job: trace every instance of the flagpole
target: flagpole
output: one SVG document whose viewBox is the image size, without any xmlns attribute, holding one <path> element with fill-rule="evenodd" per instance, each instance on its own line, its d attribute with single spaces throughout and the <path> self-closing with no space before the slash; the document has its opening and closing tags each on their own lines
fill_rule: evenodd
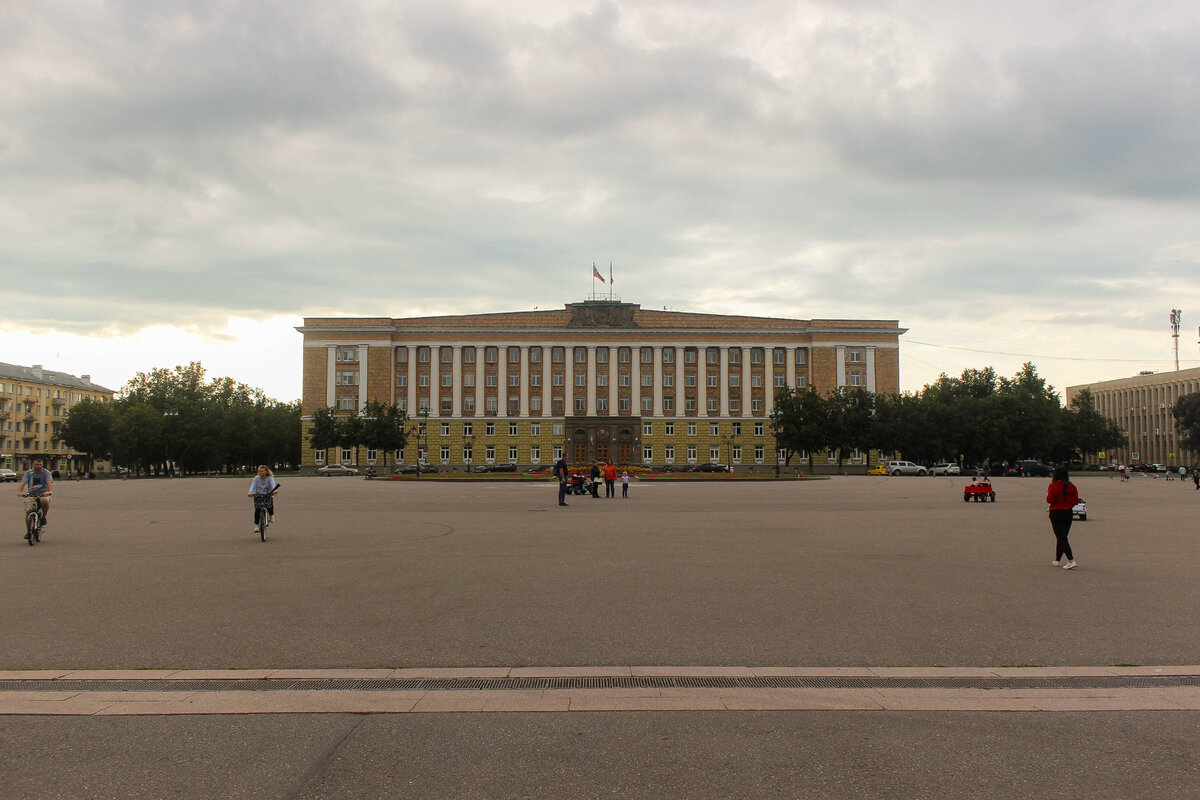
<svg viewBox="0 0 1200 800">
<path fill-rule="evenodd" d="M 612 289 L 612 263 L 610 260 L 610 271 L 609 284 L 610 296 L 609 298 L 611 303 L 613 298 Z"/>
</svg>

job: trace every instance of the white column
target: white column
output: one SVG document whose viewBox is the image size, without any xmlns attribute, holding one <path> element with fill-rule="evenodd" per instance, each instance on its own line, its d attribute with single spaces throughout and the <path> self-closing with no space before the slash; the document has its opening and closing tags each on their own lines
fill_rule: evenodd
<svg viewBox="0 0 1200 800">
<path fill-rule="evenodd" d="M 619 355 L 619 347 L 609 347 L 609 354 L 608 370 L 609 390 L 609 414 L 613 416 L 619 415 L 618 398 L 619 378 L 620 370 Z"/>
<path fill-rule="evenodd" d="M 686 367 L 684 345 L 680 344 L 675 347 L 675 388 L 676 392 L 675 405 L 675 416 L 680 417 L 685 416 L 685 381 Z"/>
<path fill-rule="evenodd" d="M 542 377 L 542 406 L 541 417 L 552 416 L 552 389 L 553 367 L 552 357 L 554 344 L 543 346 L 542 353 L 541 369 Z"/>
<path fill-rule="evenodd" d="M 747 417 L 752 415 L 751 390 L 751 353 L 749 347 L 742 347 L 742 416 Z"/>
<path fill-rule="evenodd" d="M 596 383 L 596 345 L 589 344 L 587 347 L 587 416 L 592 417 L 596 415 L 597 388 Z"/>
<path fill-rule="evenodd" d="M 728 389 L 729 377 L 729 353 L 730 347 L 726 344 L 720 345 L 719 366 L 719 390 L 720 414 L 726 417 L 731 416 L 729 405 L 729 393 Z"/>
<path fill-rule="evenodd" d="M 334 406 L 336 399 L 336 346 L 329 346 L 327 349 L 328 353 L 327 360 L 327 395 L 326 406 L 330 407 Z"/>
<path fill-rule="evenodd" d="M 507 369 L 508 347 L 506 345 L 497 347 L 497 366 L 498 375 L 497 396 L 498 416 L 506 416 L 508 412 L 507 407 Z"/>
<path fill-rule="evenodd" d="M 836 365 L 836 389 L 846 385 L 846 345 L 835 345 L 836 357 L 835 361 Z"/>
<path fill-rule="evenodd" d="M 707 376 L 708 372 L 707 353 L 708 347 L 703 345 L 697 347 L 697 416 L 702 417 L 707 417 Z"/>
<path fill-rule="evenodd" d="M 414 416 L 417 410 L 417 382 L 417 348 L 410 345 L 407 349 L 408 353 L 407 370 L 408 378 L 407 382 L 406 407 L 406 413 L 410 418 Z"/>
<path fill-rule="evenodd" d="M 440 402 L 439 398 L 440 388 L 440 346 L 430 345 L 430 368 L 429 405 L 429 412 L 430 416 L 437 416 L 440 412 Z"/>
<path fill-rule="evenodd" d="M 520 373 L 520 400 L 519 415 L 522 417 L 528 417 L 530 413 L 529 382 L 529 345 L 524 344 L 520 346 L 520 363 L 519 367 Z"/>
<path fill-rule="evenodd" d="M 454 344 L 452 349 L 452 417 L 459 418 L 461 414 L 462 366 L 462 351 L 463 345 L 459 344 Z"/>
<path fill-rule="evenodd" d="M 876 385 L 875 374 L 875 360 L 876 350 L 875 346 L 866 346 L 866 387 L 867 391 L 874 393 Z"/>
<path fill-rule="evenodd" d="M 474 416 L 480 418 L 486 416 L 485 401 L 485 375 L 486 343 L 476 344 L 475 361 L 475 370 L 476 374 L 475 383 L 475 388 L 476 404 Z"/>
<path fill-rule="evenodd" d="M 631 367 L 630 371 L 631 389 L 630 395 L 631 399 L 631 416 L 641 416 L 640 394 L 641 378 L 642 365 L 641 362 L 641 346 L 631 346 Z"/>
<path fill-rule="evenodd" d="M 795 353 L 796 349 L 793 345 L 786 348 L 785 364 L 786 374 L 785 380 L 787 385 L 795 389 L 797 385 L 796 378 L 796 374 Z"/>
<path fill-rule="evenodd" d="M 568 344 L 564 344 L 564 415 L 568 420 L 574 413 L 574 347 Z"/>
<path fill-rule="evenodd" d="M 774 402 L 774 371 L 775 367 L 774 362 L 774 347 L 764 347 L 764 385 L 765 383 L 764 406 L 765 413 L 768 417 L 773 410 Z"/>
<path fill-rule="evenodd" d="M 358 407 L 359 415 L 363 413 L 367 400 L 367 374 L 368 346 L 359 344 L 358 349 L 359 381 L 358 388 Z"/>
<path fill-rule="evenodd" d="M 661 418 L 663 415 L 663 405 L 662 401 L 664 393 L 662 383 L 662 376 L 663 372 L 662 363 L 662 346 L 657 344 L 653 346 L 653 361 L 652 365 L 653 377 L 652 396 L 653 394 L 653 416 Z"/>
</svg>

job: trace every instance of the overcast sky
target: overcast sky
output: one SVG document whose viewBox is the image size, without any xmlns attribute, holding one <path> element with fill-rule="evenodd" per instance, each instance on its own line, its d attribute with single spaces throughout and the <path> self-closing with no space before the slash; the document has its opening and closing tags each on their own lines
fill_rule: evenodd
<svg viewBox="0 0 1200 800">
<path fill-rule="evenodd" d="M 939 374 L 990 365 L 1009 376 L 1030 359 L 1055 387 L 1173 368 L 1168 312 L 1182 308 L 1181 367 L 1200 366 L 1200 5 L 1194 1 L 845 0 L 841 2 L 536 0 L 519 2 L 288 0 L 269 2 L 0 0 L 0 360 L 84 374 L 115 390 L 136 372 L 193 360 L 287 400 L 299 397 L 301 336 L 292 329 L 306 316 L 452 314 L 560 307 L 591 292 L 591 264 L 613 265 L 615 295 L 648 308 L 809 318 L 895 318 L 910 331 L 901 339 L 902 389 L 918 389 Z"/>
</svg>

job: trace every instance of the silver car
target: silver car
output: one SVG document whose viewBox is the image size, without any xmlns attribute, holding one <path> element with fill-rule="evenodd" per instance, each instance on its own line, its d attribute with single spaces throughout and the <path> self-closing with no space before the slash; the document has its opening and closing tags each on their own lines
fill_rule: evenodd
<svg viewBox="0 0 1200 800">
<path fill-rule="evenodd" d="M 888 474 L 895 476 L 906 475 L 916 475 L 923 476 L 928 474 L 928 470 L 924 467 L 909 461 L 888 461 L 886 467 Z"/>
<path fill-rule="evenodd" d="M 931 473 L 934 475 L 960 475 L 960 467 L 954 463 L 940 463 L 934 465 L 931 469 Z"/>
</svg>

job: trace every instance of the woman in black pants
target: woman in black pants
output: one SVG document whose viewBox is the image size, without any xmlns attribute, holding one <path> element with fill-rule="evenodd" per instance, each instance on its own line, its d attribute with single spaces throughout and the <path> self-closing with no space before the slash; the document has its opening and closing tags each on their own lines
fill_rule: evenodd
<svg viewBox="0 0 1200 800">
<path fill-rule="evenodd" d="M 1066 467 L 1059 467 L 1054 470 L 1052 482 L 1049 487 L 1046 500 L 1049 505 L 1049 517 L 1057 541 L 1055 559 L 1051 566 L 1062 565 L 1063 569 L 1073 569 L 1077 567 L 1068 539 L 1069 532 L 1072 522 L 1072 509 L 1079 501 L 1078 489 L 1070 482 Z"/>
</svg>

